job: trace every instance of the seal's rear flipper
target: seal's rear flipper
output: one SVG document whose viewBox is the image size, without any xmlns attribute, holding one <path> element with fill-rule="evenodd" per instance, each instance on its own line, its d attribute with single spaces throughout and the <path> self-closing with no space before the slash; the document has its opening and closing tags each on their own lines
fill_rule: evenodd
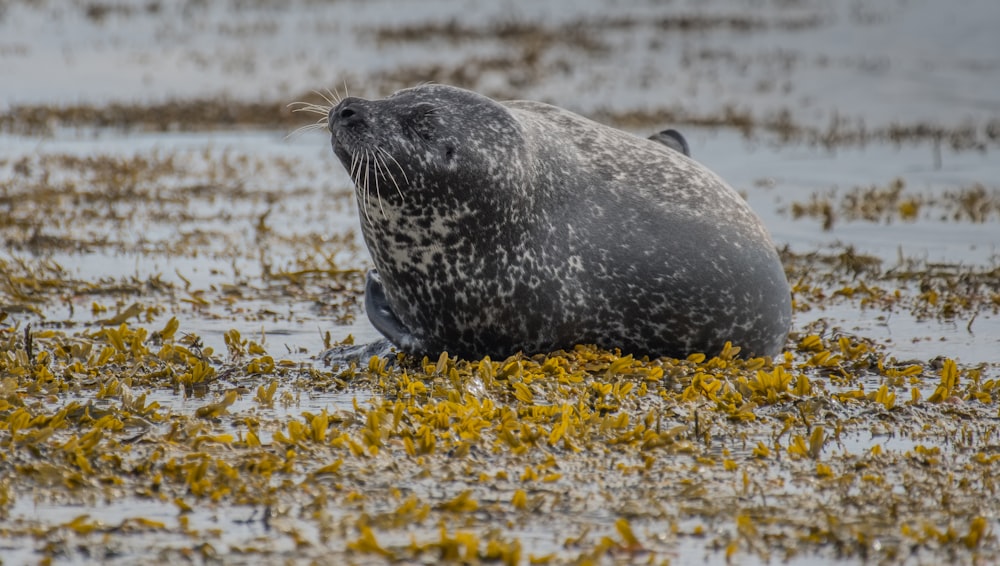
<svg viewBox="0 0 1000 566">
<path fill-rule="evenodd" d="M 421 354 L 423 350 L 417 338 L 413 336 L 412 332 L 403 325 L 392 311 L 387 301 L 382 283 L 377 270 L 370 270 L 366 275 L 365 298 L 365 305 L 366 313 L 373 326 L 398 348 L 404 352 L 412 354 Z"/>
<path fill-rule="evenodd" d="M 680 152 L 689 157 L 691 156 L 689 146 L 685 138 L 677 131 L 673 129 L 667 129 L 650 136 L 648 139 L 658 142 L 676 151 Z"/>
</svg>

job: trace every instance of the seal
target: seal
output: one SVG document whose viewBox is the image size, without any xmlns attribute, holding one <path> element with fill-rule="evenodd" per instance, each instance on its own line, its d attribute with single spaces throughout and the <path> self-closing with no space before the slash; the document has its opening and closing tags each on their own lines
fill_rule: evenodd
<svg viewBox="0 0 1000 566">
<path fill-rule="evenodd" d="M 499 102 L 470 91 L 443 85 L 422 85 L 374 101 L 348 96 L 330 108 L 326 119 L 334 152 L 354 180 L 363 236 L 376 269 L 368 273 L 365 292 L 366 312 L 375 327 L 403 352 L 430 356 L 444 351 L 468 358 L 554 351 L 588 343 L 639 355 L 682 357 L 695 352 L 716 354 L 730 341 L 748 356 L 774 356 L 783 348 L 791 321 L 790 289 L 767 229 L 743 199 L 714 173 L 688 157 L 688 142 L 672 129 L 646 140 L 544 103 L 528 101 Z"/>
</svg>

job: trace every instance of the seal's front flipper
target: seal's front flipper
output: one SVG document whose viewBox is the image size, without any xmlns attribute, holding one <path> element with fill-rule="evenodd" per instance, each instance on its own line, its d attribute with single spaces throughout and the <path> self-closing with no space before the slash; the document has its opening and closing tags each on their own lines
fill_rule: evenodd
<svg viewBox="0 0 1000 566">
<path fill-rule="evenodd" d="M 329 349 L 319 353 L 317 357 L 326 367 L 345 368 L 353 364 L 359 367 L 366 367 L 369 361 L 373 356 L 386 359 L 388 364 L 392 364 L 396 359 L 396 348 L 386 337 L 371 343 L 363 344 L 341 344 L 335 345 Z"/>
<path fill-rule="evenodd" d="M 676 151 L 680 152 L 689 157 L 691 156 L 689 146 L 685 138 L 677 131 L 673 129 L 667 129 L 650 136 L 649 139 L 660 143 Z"/>
<path fill-rule="evenodd" d="M 365 305 L 366 313 L 372 325 L 400 350 L 407 353 L 414 354 L 423 353 L 419 341 L 415 338 L 410 330 L 403 325 L 392 311 L 387 301 L 381 279 L 376 270 L 370 270 L 366 275 L 365 298 Z"/>
</svg>

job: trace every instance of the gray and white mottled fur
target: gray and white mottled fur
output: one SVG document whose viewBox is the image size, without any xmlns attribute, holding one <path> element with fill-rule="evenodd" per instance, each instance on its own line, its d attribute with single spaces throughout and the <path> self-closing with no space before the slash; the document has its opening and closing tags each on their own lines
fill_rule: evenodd
<svg viewBox="0 0 1000 566">
<path fill-rule="evenodd" d="M 328 112 L 334 152 L 355 180 L 363 234 L 377 272 L 370 273 L 366 292 L 367 312 L 374 325 L 404 352 L 420 354 L 450 353 L 468 357 L 551 351 L 587 342 L 636 354 L 681 357 L 693 352 L 716 353 L 730 340 L 748 355 L 776 355 L 784 345 L 791 319 L 789 286 L 766 228 L 739 195 L 711 171 L 686 156 L 687 142 L 645 140 L 547 104 L 525 101 L 497 102 L 473 92 L 437 84 L 402 90 L 382 100 L 346 98 Z"/>
</svg>

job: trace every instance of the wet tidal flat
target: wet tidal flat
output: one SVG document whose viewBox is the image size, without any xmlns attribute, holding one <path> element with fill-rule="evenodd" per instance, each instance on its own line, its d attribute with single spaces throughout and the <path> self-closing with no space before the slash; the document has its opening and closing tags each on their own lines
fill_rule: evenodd
<svg viewBox="0 0 1000 566">
<path fill-rule="evenodd" d="M 0 558 L 13 563 L 133 563 L 144 560 L 202 563 L 480 563 L 989 564 L 1000 551 L 1000 258 L 1000 103 L 986 86 L 1000 64 L 976 22 L 991 14 L 991 4 L 969 1 L 966 14 L 946 21 L 927 3 L 833 10 L 825 3 L 637 4 L 631 12 L 582 3 L 556 10 L 518 4 L 518 16 L 457 12 L 448 1 L 386 12 L 384 3 L 186 5 L 9 3 L 0 14 L 0 67 L 24 78 L 6 90 L 0 121 Z M 501 97 L 541 98 L 641 135 L 672 126 L 684 131 L 695 155 L 745 196 L 775 237 L 793 291 L 794 325 L 782 356 L 741 360 L 736 346 L 714 357 L 639 359 L 582 345 L 572 351 L 497 359 L 364 359 L 330 366 L 319 353 L 338 344 L 365 343 L 379 337 L 363 314 L 364 273 L 369 267 L 350 181 L 320 132 L 287 135 L 311 120 L 286 105 L 329 88 L 376 96 L 424 80 L 454 83 Z M 966 38 L 947 51 L 903 50 L 930 23 Z M 863 105 L 823 81 L 876 85 Z M 69 50 L 30 39 L 56 30 Z M 900 38 L 892 50 L 872 47 L 889 32 Z M 56 67 L 40 77 L 28 70 L 41 61 Z M 61 80 L 80 83 L 71 98 Z M 850 46 L 832 41 L 850 31 Z"/>
</svg>

